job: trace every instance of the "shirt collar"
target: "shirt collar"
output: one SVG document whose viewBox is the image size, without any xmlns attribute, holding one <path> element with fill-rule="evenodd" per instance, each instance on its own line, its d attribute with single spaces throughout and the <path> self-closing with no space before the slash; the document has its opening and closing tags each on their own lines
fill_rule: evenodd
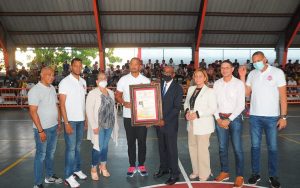
<svg viewBox="0 0 300 188">
<path fill-rule="evenodd" d="M 49 88 L 48 89 L 52 86 L 51 85 L 47 86 L 40 82 L 42 81 L 39 81 L 38 83 L 38 84 L 43 87 L 45 88 Z"/>
<path fill-rule="evenodd" d="M 76 80 L 78 79 L 74 77 L 72 73 L 69 74 L 71 75 L 69 75 L 71 79 L 71 80 L 79 82 L 81 78 L 79 75 L 79 80 Z"/>
<path fill-rule="evenodd" d="M 222 82 L 223 83 L 229 83 L 233 82 L 236 78 L 232 75 L 232 77 L 230 81 L 229 82 L 225 82 L 223 76 L 221 80 Z"/>
<path fill-rule="evenodd" d="M 172 81 L 173 83 L 173 78 L 172 80 L 168 82 L 164 81 L 164 83 L 166 86 L 171 85 Z"/>
<path fill-rule="evenodd" d="M 268 63 L 267 65 L 267 69 L 263 72 L 259 71 L 260 75 L 264 75 L 270 72 L 271 71 L 271 67 Z"/>
<path fill-rule="evenodd" d="M 136 79 L 140 77 L 141 75 L 141 73 L 138 73 L 140 74 L 136 77 L 134 77 L 131 73 L 130 71 L 129 75 L 130 73 L 130 76 Z"/>
</svg>

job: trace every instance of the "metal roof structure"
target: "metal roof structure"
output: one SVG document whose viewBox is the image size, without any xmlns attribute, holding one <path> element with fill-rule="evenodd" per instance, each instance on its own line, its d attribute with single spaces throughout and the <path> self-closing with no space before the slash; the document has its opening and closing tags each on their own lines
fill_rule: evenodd
<svg viewBox="0 0 300 188">
<path fill-rule="evenodd" d="M 122 47 L 193 46 L 197 37 L 197 28 L 201 11 L 200 6 L 201 0 L 97 0 L 100 20 L 102 43 L 104 47 Z M 97 47 L 97 27 L 95 23 L 93 8 L 93 0 L 10 0 L 8 1 L 0 1 L 0 21 L 3 27 L 16 46 L 30 46 L 35 47 L 64 46 Z M 289 23 L 300 4 L 300 0 L 208 0 L 202 38 L 200 47 L 275 47 L 281 34 L 286 30 Z M 295 47 L 300 47 L 300 38 L 299 33 L 291 45 Z"/>
<path fill-rule="evenodd" d="M 0 46 L 7 55 L 7 44 L 17 47 L 99 47 L 101 70 L 104 66 L 104 48 L 111 47 L 166 47 L 170 46 L 179 47 L 184 46 L 193 47 L 194 61 L 198 63 L 199 47 L 267 47 L 281 49 L 282 62 L 286 61 L 288 47 L 300 47 L 300 0 L 25 0 L 1 0 L 0 5 Z M 7 63 L 8 59 L 6 54 L 5 58 Z"/>
</svg>

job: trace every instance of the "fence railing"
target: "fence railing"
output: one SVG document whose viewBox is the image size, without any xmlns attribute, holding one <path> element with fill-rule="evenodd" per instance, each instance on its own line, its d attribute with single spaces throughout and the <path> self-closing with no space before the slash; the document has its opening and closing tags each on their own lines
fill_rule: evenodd
<svg viewBox="0 0 300 188">
<path fill-rule="evenodd" d="M 25 88 L 0 88 L 0 108 L 23 108 L 28 107 L 28 93 L 29 89 Z M 296 86 L 287 86 L 287 91 L 288 103 L 291 104 L 300 104 L 300 85 Z M 184 99 L 185 97 L 188 89 L 187 87 L 183 85 L 184 95 Z M 114 87 L 108 87 L 114 91 L 117 89 Z M 89 87 L 88 89 L 87 87 L 88 92 L 94 88 Z"/>
</svg>

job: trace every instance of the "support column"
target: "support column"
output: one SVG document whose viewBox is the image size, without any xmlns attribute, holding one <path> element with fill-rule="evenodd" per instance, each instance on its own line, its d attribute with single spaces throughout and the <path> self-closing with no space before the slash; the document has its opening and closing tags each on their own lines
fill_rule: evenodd
<svg viewBox="0 0 300 188">
<path fill-rule="evenodd" d="M 6 74 L 7 76 L 10 67 L 14 68 L 16 67 L 15 60 L 15 46 L 10 37 L 1 23 L 0 24 L 0 46 L 3 50 L 5 66 L 6 70 Z"/>
<path fill-rule="evenodd" d="M 105 71 L 105 62 L 103 46 L 102 42 L 102 35 L 100 19 L 99 10 L 100 10 L 99 7 L 98 0 L 93 0 L 93 9 L 95 21 L 97 33 L 98 44 L 99 52 L 99 57 L 100 69 L 101 71 Z"/>
<path fill-rule="evenodd" d="M 101 71 L 105 71 L 105 51 L 99 51 L 99 66 Z"/>
<path fill-rule="evenodd" d="M 201 0 L 200 6 L 199 9 L 199 14 L 196 29 L 196 41 L 195 48 L 194 61 L 194 65 L 195 69 L 199 67 L 199 53 L 200 41 L 203 33 L 205 17 L 207 8 L 208 0 Z"/>
<path fill-rule="evenodd" d="M 297 34 L 300 29 L 300 4 L 299 4 L 290 21 L 285 30 L 284 35 L 280 36 L 280 39 L 277 46 L 278 46 L 278 50 L 275 51 L 278 52 L 279 63 L 281 63 L 284 69 L 287 61 L 287 58 L 288 50 Z M 284 49 L 282 51 L 282 43 L 284 43 L 283 46 Z"/>
<path fill-rule="evenodd" d="M 138 50 L 137 56 L 140 60 L 142 57 L 142 48 L 139 47 Z"/>
<path fill-rule="evenodd" d="M 276 53 L 276 59 L 278 63 L 278 64 L 282 65 L 286 63 L 287 55 L 287 50 L 285 50 L 285 35 L 284 33 L 280 35 L 279 40 L 277 44 L 275 49 Z"/>
</svg>

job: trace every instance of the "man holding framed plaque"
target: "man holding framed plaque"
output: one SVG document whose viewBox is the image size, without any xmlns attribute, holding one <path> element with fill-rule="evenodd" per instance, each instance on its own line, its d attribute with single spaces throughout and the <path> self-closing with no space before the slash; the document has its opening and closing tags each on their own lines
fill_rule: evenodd
<svg viewBox="0 0 300 188">
<path fill-rule="evenodd" d="M 175 75 L 174 68 L 170 66 L 165 66 L 162 77 L 163 79 L 161 83 L 162 89 L 161 88 L 162 102 L 163 119 L 159 123 L 159 127 L 156 128 L 157 132 L 159 146 L 160 166 L 158 171 L 154 175 L 155 178 L 159 178 L 166 174 L 170 173 L 170 177 L 164 184 L 172 185 L 176 183 L 179 179 L 180 171 L 178 165 L 178 151 L 177 147 L 178 125 L 178 120 L 181 107 L 182 100 L 183 94 L 183 90 L 181 86 L 173 80 Z"/>
<path fill-rule="evenodd" d="M 133 177 L 136 172 L 139 172 L 141 176 L 147 176 L 148 174 L 146 169 L 144 165 L 146 157 L 146 148 L 147 126 L 132 126 L 131 111 L 131 107 L 132 105 L 130 99 L 130 85 L 150 84 L 150 80 L 141 74 L 140 73 L 141 67 L 142 69 L 140 58 L 132 58 L 129 65 L 130 73 L 122 77 L 119 81 L 117 85 L 117 90 L 115 95 L 116 101 L 124 106 L 123 111 L 123 116 L 124 124 L 127 140 L 129 161 L 130 165 L 127 172 L 127 177 Z M 138 165 L 136 168 L 136 139 L 138 142 Z"/>
</svg>

